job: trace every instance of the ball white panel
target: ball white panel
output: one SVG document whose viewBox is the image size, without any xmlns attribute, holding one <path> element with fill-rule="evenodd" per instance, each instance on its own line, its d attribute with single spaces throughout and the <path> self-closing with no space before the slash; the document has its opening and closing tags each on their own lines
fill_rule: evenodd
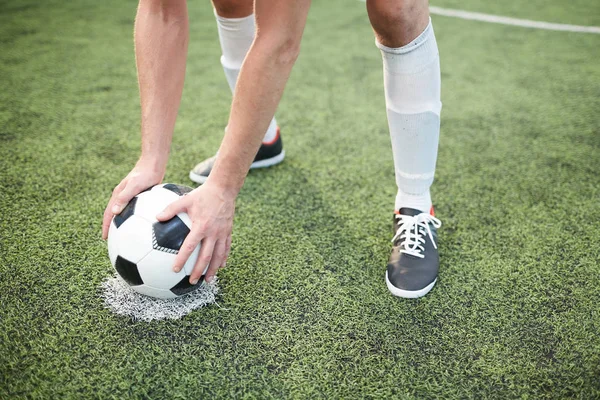
<svg viewBox="0 0 600 400">
<path fill-rule="evenodd" d="M 151 287 L 147 285 L 140 285 L 138 286 L 131 286 L 131 288 L 137 292 L 147 296 L 163 299 L 173 299 L 179 297 L 169 290 L 162 289 Z"/>
<path fill-rule="evenodd" d="M 183 279 L 186 275 L 185 271 L 181 270 L 179 273 L 175 273 L 172 268 L 176 255 L 156 250 L 153 251 L 137 263 L 138 271 L 145 285 L 157 288 L 169 290 Z"/>
<path fill-rule="evenodd" d="M 118 250 L 118 255 L 133 263 L 138 262 L 152 251 L 152 226 L 150 222 L 134 214 L 125 221 L 116 231 L 116 242 Z"/>
<path fill-rule="evenodd" d="M 108 246 L 109 258 L 111 263 L 114 268 L 115 262 L 118 255 L 118 234 L 117 229 L 115 225 L 111 219 L 108 235 Z"/>
<path fill-rule="evenodd" d="M 137 196 L 137 200 L 134 215 L 136 215 L 144 218 L 151 222 L 156 222 L 156 215 L 165 209 L 170 204 L 180 198 L 178 195 L 168 190 L 159 187 L 155 187 L 150 191 L 141 193 Z"/>
<path fill-rule="evenodd" d="M 162 188 L 165 186 L 165 183 L 161 183 L 161 184 L 156 185 L 153 187 L 152 187 L 151 191 L 162 191 L 167 190 Z"/>
</svg>

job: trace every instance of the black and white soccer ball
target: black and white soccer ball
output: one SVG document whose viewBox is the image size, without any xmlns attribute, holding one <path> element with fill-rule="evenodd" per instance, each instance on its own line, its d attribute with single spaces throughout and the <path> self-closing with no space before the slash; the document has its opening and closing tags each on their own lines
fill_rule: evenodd
<svg viewBox="0 0 600 400">
<path fill-rule="evenodd" d="M 172 270 L 175 258 L 191 228 L 191 220 L 186 213 L 181 213 L 166 222 L 159 222 L 155 217 L 170 204 L 191 191 L 189 187 L 173 184 L 160 184 L 139 194 L 132 199 L 119 215 L 114 216 L 109 228 L 108 241 L 109 258 L 117 273 L 134 290 L 142 294 L 158 298 L 175 298 L 196 290 L 200 285 L 189 284 L 189 279 L 198 256 L 200 245 L 196 247 L 181 271 L 177 273 Z"/>
</svg>

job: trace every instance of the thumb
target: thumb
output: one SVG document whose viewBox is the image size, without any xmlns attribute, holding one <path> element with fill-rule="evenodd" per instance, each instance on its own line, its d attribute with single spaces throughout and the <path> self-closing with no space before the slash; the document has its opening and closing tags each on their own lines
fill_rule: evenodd
<svg viewBox="0 0 600 400">
<path fill-rule="evenodd" d="M 181 212 L 185 210 L 186 206 L 185 202 L 185 197 L 184 197 L 172 203 L 168 206 L 156 216 L 157 220 L 162 221 L 166 221 L 172 218 Z"/>
<path fill-rule="evenodd" d="M 116 215 L 122 212 L 122 211 L 129 202 L 137 194 L 134 184 L 130 182 L 125 187 L 116 197 L 115 202 L 111 209 L 111 212 Z"/>
</svg>

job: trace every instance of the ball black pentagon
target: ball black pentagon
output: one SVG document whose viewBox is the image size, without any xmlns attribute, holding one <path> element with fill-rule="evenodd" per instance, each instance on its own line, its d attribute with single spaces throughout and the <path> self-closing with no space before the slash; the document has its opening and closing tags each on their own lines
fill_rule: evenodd
<svg viewBox="0 0 600 400">
<path fill-rule="evenodd" d="M 185 276 L 180 282 L 170 289 L 171 292 L 178 296 L 180 296 L 192 292 L 200 287 L 200 283 L 204 280 L 204 276 L 201 277 L 198 284 L 193 285 L 189 282 L 190 276 Z"/>
<path fill-rule="evenodd" d="M 163 186 L 164 189 L 171 191 L 181 196 L 190 192 L 194 189 L 191 188 L 183 185 L 171 184 L 173 183 L 168 183 Z"/>
<path fill-rule="evenodd" d="M 177 216 L 165 222 L 160 221 L 153 223 L 153 248 L 156 250 L 172 253 L 177 253 L 181 247 L 186 237 L 190 231 L 183 221 Z"/>
<path fill-rule="evenodd" d="M 116 228 L 118 228 L 130 217 L 134 214 L 136 202 L 137 202 L 137 197 L 134 197 L 125 207 L 120 214 L 116 215 L 115 216 L 113 220 L 114 224 L 115 224 Z"/>
<path fill-rule="evenodd" d="M 132 286 L 144 284 L 138 270 L 136 264 L 125 259 L 118 255 L 115 264 L 115 268 L 119 274 L 128 284 Z"/>
</svg>

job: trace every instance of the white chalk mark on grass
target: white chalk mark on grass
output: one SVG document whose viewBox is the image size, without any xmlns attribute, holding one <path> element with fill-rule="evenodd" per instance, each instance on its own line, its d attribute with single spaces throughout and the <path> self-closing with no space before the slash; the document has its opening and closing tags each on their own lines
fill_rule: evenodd
<svg viewBox="0 0 600 400">
<path fill-rule="evenodd" d="M 104 281 L 101 286 L 102 291 L 101 296 L 104 300 L 105 306 L 116 314 L 126 316 L 136 320 L 148 321 L 168 319 L 177 319 L 181 318 L 194 310 L 210 304 L 215 303 L 215 297 L 218 292 L 217 280 L 210 284 L 205 283 L 199 288 L 193 292 L 175 299 L 158 299 L 149 297 L 138 293 L 134 291 L 122 280 L 116 277 L 111 277 Z"/>
</svg>

